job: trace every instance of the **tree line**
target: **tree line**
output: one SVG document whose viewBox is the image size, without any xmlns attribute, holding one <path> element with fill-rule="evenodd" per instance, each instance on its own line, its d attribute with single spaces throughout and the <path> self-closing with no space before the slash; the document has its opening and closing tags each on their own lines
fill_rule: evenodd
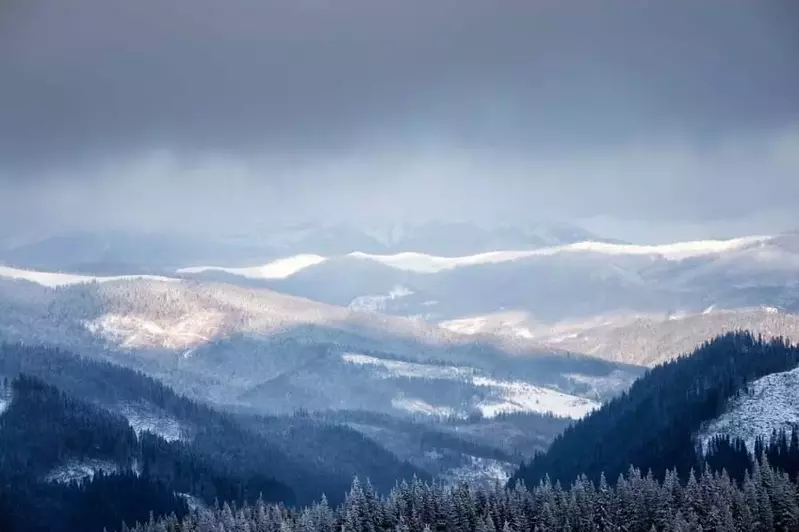
<svg viewBox="0 0 799 532">
<path fill-rule="evenodd" d="M 692 532 L 700 530 L 720 532 L 763 531 L 793 532 L 799 528 L 799 487 L 787 474 L 778 472 L 764 456 L 754 462 L 752 473 L 746 473 L 741 483 L 736 483 L 725 473 L 715 473 L 706 468 L 701 474 L 690 470 L 686 483 L 681 483 L 676 470 L 667 470 L 661 483 L 650 473 L 643 475 L 639 469 L 631 468 L 611 486 L 601 474 L 598 484 L 581 475 L 568 489 L 546 478 L 538 485 L 529 489 L 521 482 L 509 489 L 498 485 L 489 490 L 476 490 L 465 484 L 448 488 L 416 481 L 399 483 L 387 496 L 381 496 L 368 484 L 355 480 L 342 505 L 332 508 L 325 499 L 299 510 L 260 502 L 240 507 L 227 504 L 193 512 L 183 518 L 173 515 L 122 528 L 126 532 L 218 532 L 231 531 L 286 532 L 561 532 Z"/>
</svg>

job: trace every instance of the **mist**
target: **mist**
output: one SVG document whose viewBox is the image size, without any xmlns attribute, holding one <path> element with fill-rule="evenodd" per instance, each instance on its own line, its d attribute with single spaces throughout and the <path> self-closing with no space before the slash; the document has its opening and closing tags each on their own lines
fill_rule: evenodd
<svg viewBox="0 0 799 532">
<path fill-rule="evenodd" d="M 579 7 L 558 2 L 509 2 L 493 7 L 478 1 L 388 4 L 350 0 L 344 2 L 142 1 L 75 0 L 68 9 L 55 0 L 5 3 L 0 15 L 0 210 L 5 232 L 109 229 L 195 232 L 232 231 L 307 220 L 330 222 L 457 220 L 516 223 L 546 219 L 575 222 L 608 232 L 608 236 L 647 242 L 788 230 L 797 226 L 793 205 L 799 194 L 799 65 L 799 11 L 794 1 L 653 2 L 637 5 L 614 1 Z"/>
</svg>

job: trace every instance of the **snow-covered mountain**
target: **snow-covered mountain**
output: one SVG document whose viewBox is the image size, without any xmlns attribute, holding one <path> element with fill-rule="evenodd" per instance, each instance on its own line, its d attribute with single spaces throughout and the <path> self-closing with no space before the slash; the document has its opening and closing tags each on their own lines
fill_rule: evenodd
<svg viewBox="0 0 799 532">
<path fill-rule="evenodd" d="M 585 242 L 535 249 L 497 251 L 457 257 L 447 257 L 415 252 L 385 255 L 356 252 L 338 256 L 295 257 L 244 269 L 199 267 L 181 270 L 176 274 L 265 287 L 345 307 L 360 297 L 386 298 L 401 285 L 409 295 L 387 301 L 382 310 L 388 313 L 409 316 L 422 316 L 434 322 L 507 311 L 524 311 L 537 321 L 548 323 L 619 313 L 699 313 L 711 306 L 721 309 L 766 306 L 792 311 L 799 309 L 799 283 L 795 274 L 799 266 L 798 235 L 783 235 L 776 237 L 751 237 L 722 241 L 687 242 L 658 246 L 642 246 L 596 242 Z M 259 273 L 280 270 L 280 275 Z M 292 268 L 278 268 L 288 263 Z"/>
<path fill-rule="evenodd" d="M 515 344 L 571 351 L 618 361 L 650 365 L 689 350 L 698 343 L 731 328 L 746 328 L 766 334 L 797 336 L 795 314 L 799 308 L 799 233 L 648 246 L 593 240 L 449 256 L 418 251 L 378 253 L 359 250 L 336 254 L 321 254 L 309 235 L 322 235 L 320 226 L 306 225 L 290 238 L 284 233 L 264 236 L 264 240 L 284 237 L 286 250 L 301 240 L 314 252 L 286 255 L 247 264 L 201 263 L 165 271 L 150 280 L 188 279 L 237 285 L 249 289 L 269 289 L 348 309 L 421 319 L 459 334 L 500 337 L 504 347 Z M 92 322 L 95 332 L 112 335 L 115 329 L 143 330 L 142 334 L 125 337 L 132 346 L 153 335 L 166 334 L 135 316 L 109 314 Z M 131 277 L 42 273 L 3 266 L 0 274 L 53 286 L 94 281 L 102 283 Z M 397 226 L 381 236 L 383 249 L 402 249 L 400 244 L 435 228 L 468 231 L 458 224 L 432 224 L 425 229 Z M 195 320 L 214 322 L 209 315 L 199 314 L 183 322 L 165 324 L 173 338 Z M 201 330 L 186 334 L 177 344 L 191 350 L 191 334 L 205 335 Z M 340 230 L 355 231 L 351 226 L 336 226 Z M 372 227 L 359 232 L 377 235 Z"/>
<path fill-rule="evenodd" d="M 132 278 L 72 284 L 55 289 L 19 279 L 0 281 L 0 339 L 57 345 L 144 371 L 165 381 L 184 393 L 225 406 L 289 413 L 301 407 L 310 410 L 367 410 L 397 414 L 468 415 L 478 411 L 490 417 L 504 411 L 549 412 L 578 418 L 602 400 L 625 388 L 639 372 L 636 368 L 562 354 L 535 345 L 466 337 L 423 321 L 337 307 L 265 290 L 218 283 Z"/>
<path fill-rule="evenodd" d="M 255 225 L 233 233 L 193 235 L 112 231 L 102 232 L 79 232 L 0 239 L 0 262 L 23 269 L 68 271 L 80 273 L 114 275 L 136 273 L 162 273 L 183 267 L 207 265 L 224 265 L 242 268 L 299 256 L 340 256 L 355 252 L 387 255 L 408 252 L 415 252 L 443 256 L 465 256 L 498 250 L 529 249 L 588 241 L 609 241 L 573 225 L 557 223 L 540 223 L 521 226 L 459 222 L 428 222 L 424 223 L 359 224 L 345 223 L 326 224 L 308 223 L 289 225 Z M 271 273 L 284 271 L 290 265 L 284 263 Z"/>
<path fill-rule="evenodd" d="M 266 287 L 332 304 L 424 319 L 461 334 L 496 336 L 636 364 L 652 365 L 692 349 L 699 343 L 725 331 L 744 328 L 766 335 L 799 337 L 799 240 L 798 233 L 769 237 L 757 236 L 723 240 L 687 242 L 650 246 L 588 241 L 532 249 L 508 250 L 449 257 L 410 251 L 396 254 L 349 253 L 341 256 L 314 256 L 313 260 L 287 259 L 266 264 L 263 269 L 273 272 L 278 264 L 300 265 L 284 275 L 259 275 L 259 269 L 237 270 L 183 270 L 175 275 L 222 280 L 245 285 Z"/>
<path fill-rule="evenodd" d="M 511 262 L 527 258 L 556 256 L 581 253 L 614 256 L 644 256 L 660 258 L 667 261 L 676 261 L 747 248 L 752 245 L 772 240 L 767 237 L 750 237 L 738 239 L 684 242 L 667 245 L 636 245 L 597 241 L 581 241 L 567 244 L 520 249 L 506 249 L 461 256 L 444 256 L 415 251 L 408 251 L 392 254 L 378 254 L 355 251 L 342 255 L 327 257 L 316 254 L 302 254 L 280 258 L 262 265 L 238 268 L 218 266 L 196 266 L 179 269 L 179 274 L 194 274 L 206 271 L 220 271 L 253 279 L 287 279 L 303 270 L 330 260 L 349 258 L 375 262 L 406 272 L 432 274 L 464 267 Z"/>
</svg>

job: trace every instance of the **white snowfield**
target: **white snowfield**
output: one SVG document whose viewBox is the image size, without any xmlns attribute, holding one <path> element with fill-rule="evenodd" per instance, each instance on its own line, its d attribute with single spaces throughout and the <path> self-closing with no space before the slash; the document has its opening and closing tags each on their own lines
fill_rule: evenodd
<svg viewBox="0 0 799 532">
<path fill-rule="evenodd" d="M 443 257 L 411 252 L 389 255 L 379 255 L 356 252 L 349 256 L 371 260 L 400 269 L 420 273 L 435 273 L 445 270 L 465 266 L 506 262 L 537 256 L 551 256 L 566 253 L 592 253 L 610 255 L 656 255 L 668 260 L 679 260 L 733 250 L 769 240 L 768 236 L 755 236 L 726 240 L 693 241 L 662 245 L 643 245 L 619 244 L 589 241 L 523 251 L 497 251 L 461 257 Z"/>
<path fill-rule="evenodd" d="M 727 435 L 734 438 L 741 438 L 746 442 L 747 448 L 752 453 L 755 441 L 759 436 L 768 439 L 774 430 L 790 430 L 799 422 L 799 368 L 790 371 L 772 374 L 750 383 L 750 391 L 731 400 L 726 409 L 725 413 L 704 425 L 695 438 L 705 453 L 709 442 L 715 435 Z"/>
<path fill-rule="evenodd" d="M 149 275 L 96 276 L 92 276 L 76 274 L 37 271 L 14 268 L 6 266 L 0 266 L 0 277 L 30 281 L 44 286 L 53 288 L 77 284 L 86 284 L 94 282 L 101 283 L 132 279 L 142 279 L 160 281 L 178 281 L 178 279 L 173 278 Z"/>
<path fill-rule="evenodd" d="M 484 416 L 491 418 L 503 413 L 521 412 L 550 413 L 557 416 L 578 419 L 583 417 L 600 406 L 597 402 L 588 399 L 567 394 L 521 381 L 500 380 L 482 376 L 475 368 L 413 363 L 385 359 L 354 353 L 344 353 L 341 359 L 351 364 L 374 366 L 378 372 L 377 378 L 405 377 L 425 379 L 443 379 L 464 381 L 479 387 L 485 387 L 491 389 L 491 398 L 476 405 Z M 415 413 L 444 416 L 453 415 L 453 410 L 447 406 L 433 405 L 419 399 L 404 396 L 394 399 L 393 407 Z"/>
<path fill-rule="evenodd" d="M 311 254 L 303 254 L 279 259 L 260 266 L 237 268 L 229 268 L 213 266 L 204 266 L 184 268 L 177 270 L 177 274 L 193 274 L 202 273 L 208 271 L 219 271 L 254 279 L 284 279 L 293 275 L 306 268 L 325 262 L 328 259 L 319 255 Z"/>
<path fill-rule="evenodd" d="M 712 240 L 681 242 L 663 245 L 643 245 L 619 244 L 589 241 L 529 250 L 518 250 L 496 251 L 457 257 L 445 257 L 416 252 L 408 252 L 386 255 L 357 252 L 349 253 L 346 257 L 374 261 L 397 269 L 411 272 L 431 274 L 466 266 L 501 263 L 537 256 L 552 256 L 565 253 L 592 253 L 610 255 L 655 255 L 667 260 L 677 260 L 735 250 L 772 239 L 768 236 L 754 236 L 725 240 Z M 254 279 L 285 279 L 307 268 L 327 261 L 332 258 L 313 254 L 302 254 L 276 260 L 260 266 L 237 268 L 214 266 L 199 266 L 180 269 L 176 274 L 194 274 L 209 271 L 219 271 Z"/>
</svg>

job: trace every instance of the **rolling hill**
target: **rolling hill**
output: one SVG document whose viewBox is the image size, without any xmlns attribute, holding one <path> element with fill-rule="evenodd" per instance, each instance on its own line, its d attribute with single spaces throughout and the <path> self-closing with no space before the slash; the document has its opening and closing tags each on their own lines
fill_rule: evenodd
<svg viewBox="0 0 799 532">
<path fill-rule="evenodd" d="M 285 414 L 297 409 L 361 409 L 398 414 L 467 415 L 478 411 L 490 416 L 502 411 L 551 412 L 577 418 L 623 388 L 641 371 L 637 368 L 522 344 L 470 338 L 422 321 L 336 307 L 278 293 L 218 283 L 130 278 L 68 285 L 53 289 L 22 280 L 0 281 L 4 310 L 0 323 L 0 339 L 60 346 L 147 372 L 192 397 L 233 408 L 246 408 Z"/>
</svg>

